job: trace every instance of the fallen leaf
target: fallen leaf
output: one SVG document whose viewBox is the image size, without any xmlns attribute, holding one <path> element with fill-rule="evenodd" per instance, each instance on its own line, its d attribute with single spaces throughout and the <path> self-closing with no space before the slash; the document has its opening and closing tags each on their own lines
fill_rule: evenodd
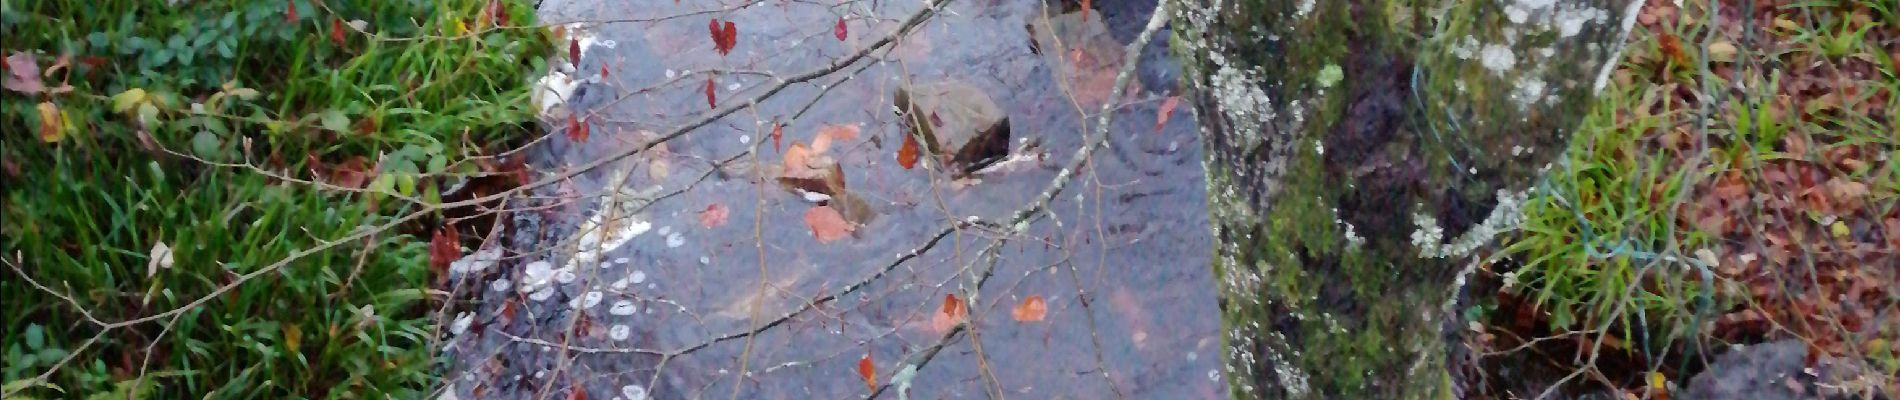
<svg viewBox="0 0 1900 400">
<path fill-rule="evenodd" d="M 0 83 L 5 89 L 29 95 L 38 94 L 44 91 L 44 86 L 40 78 L 40 69 L 32 54 L 23 52 L 16 52 L 6 57 L 5 62 L 8 72 L 7 76 Z"/>
<path fill-rule="evenodd" d="M 286 0 L 287 8 L 285 18 L 286 22 L 295 23 L 298 19 L 298 15 L 294 0 Z"/>
<path fill-rule="evenodd" d="M 856 228 L 845 220 L 838 211 L 827 206 L 818 206 L 808 210 L 805 214 L 804 219 L 806 223 L 819 243 L 828 243 L 843 238 L 852 232 Z"/>
<path fill-rule="evenodd" d="M 1039 295 L 1031 295 L 1026 298 L 1012 310 L 1012 316 L 1014 320 L 1021 322 L 1043 321 L 1047 312 L 1047 306 L 1045 300 Z"/>
<path fill-rule="evenodd" d="M 874 364 L 868 353 L 859 359 L 857 368 L 859 374 L 867 386 L 868 390 L 876 390 L 876 373 Z"/>
<path fill-rule="evenodd" d="M 342 46 L 346 44 L 346 38 L 343 23 L 340 18 L 333 18 L 330 28 L 329 38 L 336 46 Z"/>
<path fill-rule="evenodd" d="M 572 141 L 578 143 L 587 143 L 590 134 L 588 125 L 570 112 L 568 124 L 566 131 L 566 136 Z"/>
<path fill-rule="evenodd" d="M 715 51 L 724 54 L 723 39 L 723 31 L 717 18 L 709 19 L 709 38 L 712 40 L 715 47 Z"/>
<path fill-rule="evenodd" d="M 1173 111 L 1178 105 L 1180 98 L 1179 96 L 1169 96 L 1163 100 L 1158 111 L 1154 129 L 1157 133 L 1163 128 L 1170 118 Z"/>
<path fill-rule="evenodd" d="M 355 156 L 331 168 L 330 183 L 334 185 L 352 189 L 361 188 L 369 181 L 366 158 L 362 156 Z"/>
<path fill-rule="evenodd" d="M 708 78 L 705 84 L 704 89 L 705 96 L 710 108 L 716 108 L 716 95 L 714 83 L 712 79 Z"/>
<path fill-rule="evenodd" d="M 838 40 L 843 41 L 847 38 L 847 26 L 844 18 L 840 16 L 837 21 L 834 28 L 834 35 Z"/>
<path fill-rule="evenodd" d="M 148 277 L 154 276 L 159 269 L 169 269 L 174 265 L 173 249 L 165 243 L 161 241 L 155 244 L 150 251 L 148 257 Z"/>
<path fill-rule="evenodd" d="M 907 170 L 914 168 L 919 158 L 919 145 L 913 134 L 904 134 L 904 141 L 900 147 L 897 154 L 897 160 L 902 167 Z"/>
<path fill-rule="evenodd" d="M 735 23 L 731 21 L 724 21 L 724 49 L 721 53 L 723 55 L 730 52 L 736 45 L 736 37 L 737 31 Z"/>
<path fill-rule="evenodd" d="M 712 228 L 724 225 L 728 221 L 729 213 L 728 208 L 719 203 L 714 203 L 709 205 L 698 214 L 699 220 L 703 227 Z"/>
<path fill-rule="evenodd" d="M 802 144 L 794 143 L 791 147 L 785 150 L 782 162 L 785 171 L 784 175 L 788 177 L 799 178 L 811 178 L 816 176 L 816 170 L 810 166 L 810 160 L 814 154 L 809 148 Z"/>
<path fill-rule="evenodd" d="M 600 70 L 600 74 L 601 78 L 608 78 L 610 75 L 608 67 L 605 65 L 603 65 Z"/>
<path fill-rule="evenodd" d="M 572 390 L 567 397 L 567 400 L 587 400 L 588 396 L 583 386 L 577 385 L 572 385 Z"/>
<path fill-rule="evenodd" d="M 504 303 L 499 316 L 498 321 L 500 325 L 505 326 L 511 323 L 515 318 L 519 307 L 515 297 L 508 297 Z"/>
<path fill-rule="evenodd" d="M 838 141 L 847 141 L 856 139 L 859 135 L 861 128 L 854 124 L 834 124 L 824 126 L 819 129 L 819 136 L 829 138 L 827 139 Z"/>
<path fill-rule="evenodd" d="M 958 298 L 953 294 L 946 294 L 940 310 L 942 314 L 954 320 L 960 320 L 967 316 L 967 309 L 962 300 Z"/>
<path fill-rule="evenodd" d="M 55 143 L 60 141 L 65 137 L 65 132 L 62 128 L 63 116 L 58 107 L 53 102 L 41 102 L 36 107 L 40 118 L 39 131 L 39 135 L 43 142 L 50 143 Z"/>
<path fill-rule="evenodd" d="M 568 53 L 570 58 L 570 62 L 577 73 L 580 67 L 581 49 L 577 39 L 573 38 L 570 38 L 570 42 L 568 48 Z"/>
<path fill-rule="evenodd" d="M 774 123 L 771 134 L 770 134 L 774 145 L 775 151 L 783 152 L 783 149 L 781 145 L 782 133 L 782 129 L 783 125 L 778 123 Z"/>
<path fill-rule="evenodd" d="M 439 273 L 446 272 L 451 263 L 461 256 L 458 233 L 451 225 L 439 228 L 434 234 L 429 246 L 431 268 Z"/>
</svg>

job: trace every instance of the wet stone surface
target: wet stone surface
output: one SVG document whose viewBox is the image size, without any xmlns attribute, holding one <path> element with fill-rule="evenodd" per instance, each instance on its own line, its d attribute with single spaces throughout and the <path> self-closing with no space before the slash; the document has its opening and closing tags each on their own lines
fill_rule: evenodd
<svg viewBox="0 0 1900 400">
<path fill-rule="evenodd" d="M 999 235 L 971 228 L 948 235 L 919 256 L 870 279 L 957 219 L 1001 221 L 1036 197 L 1082 143 L 1081 101 L 1105 102 L 1123 44 L 1144 21 L 1145 11 L 1091 12 L 1089 18 L 1108 18 L 1057 42 L 1094 44 L 1071 50 L 1030 40 L 1046 9 L 1037 0 L 972 0 L 955 2 L 899 45 L 832 75 L 790 86 L 752 110 L 742 110 L 657 147 L 511 201 L 513 234 L 504 245 L 468 257 L 454 266 L 463 304 L 452 320 L 443 350 L 453 398 L 565 398 L 581 390 L 590 398 L 854 398 L 868 395 L 859 360 L 868 355 L 879 383 L 887 383 L 910 355 L 935 344 L 950 325 L 939 315 L 945 294 L 966 297 L 983 248 Z M 908 389 L 917 398 L 973 398 L 991 390 L 1032 398 L 1216 398 L 1227 391 L 1219 375 L 1219 323 L 1208 262 L 1210 247 L 1198 140 L 1186 108 L 1158 127 L 1157 111 L 1172 89 L 1172 68 L 1159 50 L 1149 50 L 1141 69 L 1142 85 L 1123 98 L 1106 147 L 1051 207 L 1053 213 L 1002 246 L 995 273 L 969 308 L 982 350 L 965 333 L 919 370 Z M 821 67 L 885 35 L 922 4 L 890 1 L 841 3 L 549 0 L 541 6 L 545 21 L 624 21 L 586 24 L 575 34 L 585 53 L 560 88 L 567 104 L 549 108 L 555 122 L 578 109 L 592 132 L 582 143 L 558 133 L 532 145 L 530 165 L 545 177 L 643 143 L 708 111 L 706 70 L 755 71 L 787 76 Z M 907 170 L 896 161 L 905 126 L 891 105 L 898 87 L 954 79 L 990 97 L 1007 120 L 1012 150 L 1036 141 L 1043 157 L 1019 154 L 970 179 L 958 179 L 930 160 Z M 836 163 L 857 210 L 845 237 L 820 241 L 809 215 L 823 196 L 788 189 L 770 179 L 795 143 Z M 718 106 L 759 95 L 775 78 L 731 71 L 710 76 Z M 713 18 L 734 21 L 736 45 L 727 56 L 716 53 L 706 25 Z M 1010 311 L 1030 295 L 1046 299 L 1046 319 L 1016 322 Z M 802 305 L 860 282 L 864 286 L 801 313 Z M 831 135 L 819 146 L 820 132 L 856 127 L 856 135 Z M 839 15 L 846 14 L 847 38 L 835 38 Z M 753 326 L 781 321 L 757 335 L 739 336 Z M 771 136 L 773 121 L 787 122 L 776 142 Z"/>
</svg>

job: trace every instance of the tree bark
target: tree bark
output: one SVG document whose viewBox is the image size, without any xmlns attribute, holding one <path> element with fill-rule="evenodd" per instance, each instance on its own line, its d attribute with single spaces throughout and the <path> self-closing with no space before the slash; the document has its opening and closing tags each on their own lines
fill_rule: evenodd
<svg viewBox="0 0 1900 400">
<path fill-rule="evenodd" d="M 1446 364 L 1461 325 L 1449 306 L 1475 251 L 1516 224 L 1531 183 L 1564 152 L 1568 131 L 1579 125 L 1619 55 L 1641 0 L 1187 0 L 1173 15 L 1174 41 L 1205 143 L 1210 215 L 1218 242 L 1215 264 L 1224 322 L 1226 373 L 1233 397 L 1406 399 L 1460 397 Z"/>
</svg>

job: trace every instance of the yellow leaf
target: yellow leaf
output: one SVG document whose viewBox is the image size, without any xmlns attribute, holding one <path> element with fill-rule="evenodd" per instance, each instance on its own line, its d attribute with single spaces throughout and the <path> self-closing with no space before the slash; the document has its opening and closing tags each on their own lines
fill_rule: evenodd
<svg viewBox="0 0 1900 400">
<path fill-rule="evenodd" d="M 63 120 L 63 115 L 55 104 L 51 102 L 42 102 L 37 105 L 37 110 L 40 117 L 39 134 L 43 142 L 50 143 L 56 143 L 62 140 L 65 135 Z"/>
<path fill-rule="evenodd" d="M 284 344 L 291 352 L 299 351 L 300 347 L 302 333 L 298 325 L 291 324 L 289 325 L 284 325 Z"/>
</svg>

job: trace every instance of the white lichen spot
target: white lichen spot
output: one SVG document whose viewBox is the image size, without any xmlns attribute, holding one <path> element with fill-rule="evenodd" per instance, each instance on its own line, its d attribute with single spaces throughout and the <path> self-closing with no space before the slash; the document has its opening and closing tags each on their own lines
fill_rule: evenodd
<svg viewBox="0 0 1900 400">
<path fill-rule="evenodd" d="M 1543 99 L 1547 85 L 1543 80 L 1533 76 L 1525 76 L 1516 84 L 1512 96 L 1518 105 L 1520 110 L 1525 110 L 1539 101 Z"/>
<path fill-rule="evenodd" d="M 1297 5 L 1295 17 L 1298 18 L 1303 18 L 1311 14 L 1315 7 L 1317 2 L 1316 0 L 1301 0 L 1299 4 Z"/>
<path fill-rule="evenodd" d="M 630 338 L 631 334 L 631 329 L 627 325 L 621 324 L 615 324 L 609 330 L 609 337 L 616 341 L 621 341 Z"/>
<path fill-rule="evenodd" d="M 1343 78 L 1343 70 L 1336 64 L 1328 64 L 1318 72 L 1317 79 L 1319 86 L 1323 88 L 1329 88 L 1340 82 Z"/>
<path fill-rule="evenodd" d="M 638 312 L 638 309 L 634 302 L 627 300 L 617 300 L 610 308 L 609 313 L 618 316 L 631 316 Z"/>
<path fill-rule="evenodd" d="M 621 388 L 621 398 L 628 400 L 646 400 L 648 395 L 646 390 L 644 387 L 637 385 L 626 385 Z"/>
<path fill-rule="evenodd" d="M 457 335 L 464 333 L 471 325 L 475 314 L 464 312 L 458 314 L 458 315 L 451 325 L 451 333 Z"/>
</svg>

